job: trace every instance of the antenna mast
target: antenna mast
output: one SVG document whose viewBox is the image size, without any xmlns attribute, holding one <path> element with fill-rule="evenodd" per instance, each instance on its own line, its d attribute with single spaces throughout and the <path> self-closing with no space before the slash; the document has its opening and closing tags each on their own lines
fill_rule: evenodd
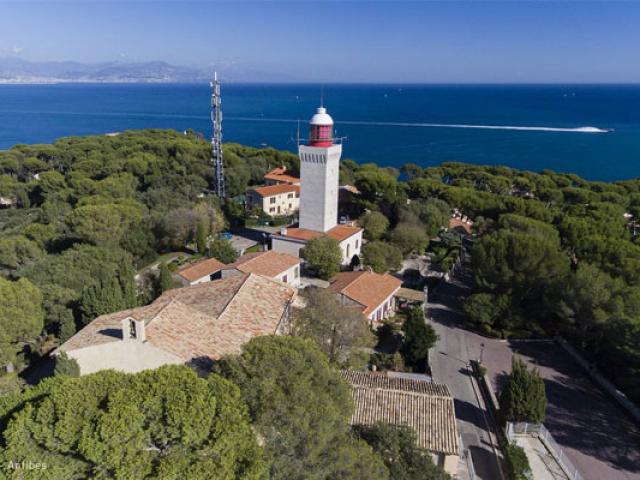
<svg viewBox="0 0 640 480">
<path fill-rule="evenodd" d="M 218 197 L 223 198 L 226 196 L 225 187 L 223 159 L 222 144 L 222 118 L 221 105 L 220 82 L 217 76 L 217 72 L 215 72 L 213 82 L 210 83 L 212 89 L 211 104 L 212 138 L 211 142 L 212 146 L 212 162 L 214 166 L 214 170 L 215 192 Z"/>
</svg>

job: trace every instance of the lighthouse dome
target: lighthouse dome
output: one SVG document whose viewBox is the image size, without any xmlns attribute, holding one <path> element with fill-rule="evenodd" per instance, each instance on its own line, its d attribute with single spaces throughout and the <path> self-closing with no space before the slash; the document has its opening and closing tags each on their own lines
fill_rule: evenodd
<svg viewBox="0 0 640 480">
<path fill-rule="evenodd" d="M 311 125 L 328 126 L 334 124 L 332 117 L 327 113 L 326 108 L 322 107 L 318 107 L 317 112 L 312 116 L 310 122 Z"/>
</svg>

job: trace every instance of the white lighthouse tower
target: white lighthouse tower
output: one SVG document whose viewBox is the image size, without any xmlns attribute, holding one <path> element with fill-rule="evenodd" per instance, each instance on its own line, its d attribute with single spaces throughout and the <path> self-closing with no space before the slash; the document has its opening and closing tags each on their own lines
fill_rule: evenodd
<svg viewBox="0 0 640 480">
<path fill-rule="evenodd" d="M 342 145 L 333 141 L 333 120 L 324 107 L 320 107 L 310 120 L 309 137 L 307 145 L 299 145 L 301 184 L 299 224 L 300 228 L 318 232 L 326 232 L 337 226 L 338 207 L 339 163 L 342 151 Z"/>
<path fill-rule="evenodd" d="M 355 257 L 359 257 L 361 249 L 363 229 L 351 224 L 338 224 L 339 163 L 342 151 L 342 144 L 333 137 L 333 120 L 322 105 L 310 119 L 309 138 L 306 145 L 299 145 L 300 171 L 300 193 L 299 226 L 281 228 L 280 232 L 271 235 L 272 250 L 302 257 L 305 245 L 311 240 L 325 235 L 337 241 L 342 254 L 341 263 L 346 266 L 353 262 Z"/>
</svg>

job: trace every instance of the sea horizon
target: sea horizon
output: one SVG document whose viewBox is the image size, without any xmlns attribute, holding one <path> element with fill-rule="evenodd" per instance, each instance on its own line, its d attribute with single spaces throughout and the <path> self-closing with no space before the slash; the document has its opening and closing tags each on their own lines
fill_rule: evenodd
<svg viewBox="0 0 640 480">
<path fill-rule="evenodd" d="M 622 83 L 509 83 L 323 83 L 283 82 L 257 83 L 222 83 L 224 141 L 296 151 L 298 121 L 305 136 L 305 123 L 324 97 L 324 103 L 335 119 L 337 135 L 347 137 L 343 156 L 359 162 L 399 167 L 407 163 L 429 166 L 451 161 L 539 171 L 549 169 L 565 173 L 575 173 L 589 180 L 615 181 L 640 176 L 640 84 Z M 152 128 L 193 129 L 209 137 L 209 86 L 204 83 L 64 83 L 50 84 L 0 84 L 0 150 L 22 143 L 48 143 L 64 136 L 101 134 L 132 129 Z"/>
</svg>

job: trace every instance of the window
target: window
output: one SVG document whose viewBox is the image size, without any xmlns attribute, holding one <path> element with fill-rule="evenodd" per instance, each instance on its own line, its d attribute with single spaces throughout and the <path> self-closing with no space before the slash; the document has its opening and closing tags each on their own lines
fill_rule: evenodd
<svg viewBox="0 0 640 480">
<path fill-rule="evenodd" d="M 269 210 L 270 214 L 271 213 L 275 212 L 275 208 L 273 207 L 272 206 Z"/>
<path fill-rule="evenodd" d="M 282 282 L 285 283 L 287 283 L 288 278 L 287 275 L 284 275 L 282 278 Z"/>
<path fill-rule="evenodd" d="M 300 197 L 300 193 L 298 191 L 296 194 L 296 198 L 299 198 Z"/>
<path fill-rule="evenodd" d="M 293 199 L 294 195 L 293 193 L 289 193 L 287 198 L 291 199 L 292 197 Z"/>
<path fill-rule="evenodd" d="M 359 239 L 356 239 L 355 242 L 355 249 L 358 249 L 359 243 Z"/>
<path fill-rule="evenodd" d="M 350 255 L 350 244 L 347 244 L 346 255 L 347 259 Z"/>
<path fill-rule="evenodd" d="M 299 267 L 296 266 L 294 272 L 295 278 L 298 278 L 299 276 Z"/>
<path fill-rule="evenodd" d="M 271 204 L 275 204 L 276 202 L 276 197 L 270 197 L 270 202 Z"/>
<path fill-rule="evenodd" d="M 137 335 L 135 321 L 131 319 L 129 321 L 129 338 L 134 339 L 138 336 Z"/>
</svg>

